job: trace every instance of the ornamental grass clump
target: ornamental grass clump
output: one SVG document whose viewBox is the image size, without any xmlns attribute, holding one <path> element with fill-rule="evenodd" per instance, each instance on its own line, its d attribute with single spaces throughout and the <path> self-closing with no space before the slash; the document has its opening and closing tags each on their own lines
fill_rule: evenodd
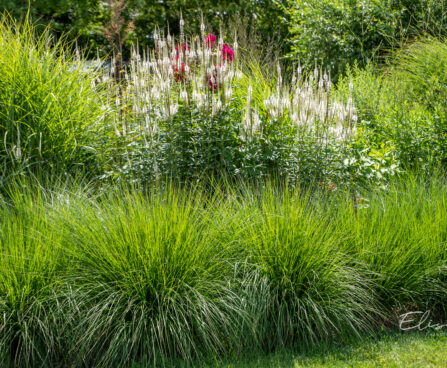
<svg viewBox="0 0 447 368">
<path fill-rule="evenodd" d="M 136 362 L 149 366 L 157 366 L 243 354 L 249 350 L 270 351 L 283 346 L 312 347 L 320 344 L 360 337 L 387 326 L 398 327 L 400 314 L 429 310 L 434 321 L 446 319 L 447 261 L 447 197 L 445 178 L 438 176 L 429 180 L 407 176 L 383 189 L 354 194 L 346 191 L 292 189 L 269 182 L 210 187 L 179 188 L 167 183 L 144 189 L 124 186 L 108 187 L 97 190 L 80 182 L 65 184 L 28 180 L 12 185 L 0 200 L 0 359 L 5 367 L 41 367 L 130 366 Z"/>
<path fill-rule="evenodd" d="M 97 135 L 101 133 L 106 138 L 110 110 L 104 108 L 107 98 L 94 83 L 96 78 L 93 72 L 85 73 L 83 66 L 72 57 L 69 46 L 62 41 L 55 41 L 47 28 L 40 35 L 26 18 L 23 23 L 15 23 L 4 15 L 0 21 L 0 47 L 2 51 L 0 55 L 0 135 L 2 143 L 0 147 L 0 177 L 6 177 L 25 168 L 40 169 L 56 172 L 62 172 L 87 169 L 89 176 L 98 172 L 105 148 L 109 144 L 103 138 L 101 150 L 97 150 Z"/>
<path fill-rule="evenodd" d="M 243 259 L 232 259 L 231 245 L 220 242 L 224 221 L 215 217 L 214 208 L 219 204 L 219 198 L 207 200 L 197 191 L 182 192 L 170 187 L 165 191 L 143 193 L 136 190 L 116 189 L 96 200 L 87 200 L 81 197 L 62 212 L 59 220 L 66 236 L 64 243 L 69 245 L 68 251 L 74 263 L 73 281 L 77 286 L 74 298 L 79 323 L 72 332 L 76 343 L 72 349 L 78 365 L 124 366 L 135 360 L 146 359 L 153 364 L 165 362 L 175 358 L 189 360 L 193 358 L 237 351 L 255 340 L 251 330 L 249 310 L 261 293 L 249 286 L 250 267 L 243 266 Z"/>
<path fill-rule="evenodd" d="M 33 185 L 31 190 L 26 186 L 14 184 L 7 191 L 7 196 L 0 196 L 0 360 L 5 367 L 27 367 L 42 366 L 65 359 L 62 353 L 66 347 L 64 330 L 69 329 L 67 320 L 58 301 L 61 294 L 61 269 L 64 265 L 62 250 L 60 246 L 60 233 L 51 230 L 45 196 L 49 194 Z"/>
<path fill-rule="evenodd" d="M 379 190 L 370 191 L 367 195 L 369 206 L 362 206 L 359 200 L 354 208 L 350 200 L 338 201 L 334 215 L 334 229 L 346 228 L 343 246 L 347 254 L 351 254 L 371 271 L 379 301 L 387 310 L 386 316 L 392 319 L 400 313 L 417 310 L 431 310 L 432 314 L 439 313 L 445 316 L 445 299 L 447 295 L 446 271 L 447 253 L 445 245 L 447 240 L 447 196 L 445 190 L 445 178 L 437 174 L 428 181 L 407 174 L 402 178 L 394 180 L 387 191 Z"/>
<path fill-rule="evenodd" d="M 325 196 L 304 191 L 288 189 L 279 190 L 270 184 L 257 192 L 247 190 L 234 216 L 242 223 L 233 225 L 240 230 L 238 240 L 243 248 L 250 256 L 250 261 L 257 266 L 260 273 L 269 286 L 269 294 L 265 301 L 263 320 L 258 329 L 265 347 L 271 349 L 278 345 L 289 345 L 310 346 L 323 341 L 333 341 L 338 338 L 346 338 L 373 331 L 375 322 L 381 316 L 381 307 L 377 302 L 370 273 L 352 257 L 346 255 L 342 245 L 344 230 L 333 231 L 331 224 L 334 219 L 327 212 L 333 210 L 324 206 L 323 201 Z"/>
</svg>

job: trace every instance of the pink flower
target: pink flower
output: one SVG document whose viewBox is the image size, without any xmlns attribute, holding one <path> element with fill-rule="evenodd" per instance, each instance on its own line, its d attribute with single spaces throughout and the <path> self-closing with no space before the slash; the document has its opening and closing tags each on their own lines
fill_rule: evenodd
<svg viewBox="0 0 447 368">
<path fill-rule="evenodd" d="M 175 46 L 176 54 L 176 60 L 180 59 L 179 58 L 179 54 L 181 51 L 184 55 L 186 51 L 190 51 L 190 48 L 185 44 L 180 44 L 182 45 L 177 45 Z"/>
<path fill-rule="evenodd" d="M 228 45 L 224 44 L 222 47 L 222 60 L 228 62 L 230 62 L 234 60 L 235 55 L 234 50 L 230 47 Z"/>
<path fill-rule="evenodd" d="M 207 76 L 206 79 L 207 84 L 208 82 L 209 88 L 210 90 L 215 91 L 218 89 L 217 76 L 217 68 L 215 67 L 212 74 Z"/>
<path fill-rule="evenodd" d="M 215 91 L 218 89 L 218 86 L 216 78 L 213 74 L 212 76 L 207 76 L 206 79 L 210 90 Z"/>
<path fill-rule="evenodd" d="M 185 80 L 186 78 L 186 73 L 185 66 L 183 63 L 180 68 L 176 65 L 173 66 L 173 73 L 175 78 L 177 82 L 181 82 Z"/>
<path fill-rule="evenodd" d="M 205 37 L 205 45 L 211 48 L 214 47 L 217 38 L 216 35 L 212 34 L 209 34 L 209 35 Z"/>
</svg>

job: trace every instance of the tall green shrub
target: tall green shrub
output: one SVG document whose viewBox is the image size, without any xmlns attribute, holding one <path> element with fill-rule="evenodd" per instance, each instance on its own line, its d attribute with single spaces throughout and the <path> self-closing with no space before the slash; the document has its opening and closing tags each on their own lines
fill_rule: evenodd
<svg viewBox="0 0 447 368">
<path fill-rule="evenodd" d="M 447 160 L 447 47 L 443 41 L 430 38 L 422 38 L 417 41 L 409 44 L 392 54 L 385 67 L 377 67 L 370 63 L 364 69 L 357 66 L 349 68 L 347 77 L 340 79 L 337 92 L 348 95 L 350 82 L 354 85 L 353 95 L 359 114 L 361 128 L 357 140 L 360 146 L 393 153 L 405 168 L 416 168 L 431 171 L 434 166 L 445 165 Z"/>
<path fill-rule="evenodd" d="M 291 19 L 289 29 L 291 33 L 292 55 L 299 58 L 310 69 L 316 61 L 319 65 L 324 65 L 330 68 L 334 77 L 345 70 L 346 66 L 356 60 L 364 64 L 370 58 L 400 43 L 402 39 L 410 38 L 421 32 L 437 35 L 446 35 L 447 5 L 445 0 L 400 0 L 394 1 L 384 0 L 289 0 L 289 8 L 288 12 Z"/>
<path fill-rule="evenodd" d="M 396 59 L 396 78 L 403 81 L 403 86 L 407 96 L 410 101 L 415 101 L 426 108 L 432 116 L 432 122 L 431 126 L 432 132 L 431 143 L 436 156 L 441 160 L 443 164 L 447 164 L 447 46 L 445 42 L 434 39 L 423 39 L 407 47 L 397 54 Z"/>
</svg>

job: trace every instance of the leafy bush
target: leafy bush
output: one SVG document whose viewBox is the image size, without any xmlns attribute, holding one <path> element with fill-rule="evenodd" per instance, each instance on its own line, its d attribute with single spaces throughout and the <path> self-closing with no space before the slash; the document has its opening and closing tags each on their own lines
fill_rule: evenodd
<svg viewBox="0 0 447 368">
<path fill-rule="evenodd" d="M 427 0 L 406 0 L 392 1 L 370 0 L 342 0 L 338 1 L 328 0 L 290 0 L 288 12 L 291 20 L 289 29 L 292 35 L 290 40 L 292 47 L 291 55 L 300 59 L 310 71 L 315 63 L 327 67 L 335 78 L 356 60 L 363 65 L 372 57 L 400 44 L 401 40 L 411 38 L 418 33 L 423 32 L 439 35 L 445 35 L 447 17 L 445 1 Z"/>
<path fill-rule="evenodd" d="M 423 39 L 408 46 L 396 55 L 395 68 L 395 77 L 402 81 L 403 86 L 407 99 L 411 101 L 415 101 L 429 111 L 425 115 L 425 119 L 421 118 L 422 123 L 417 128 L 424 128 L 424 121 L 431 120 L 428 130 L 426 140 L 430 149 L 434 151 L 433 155 L 445 165 L 447 162 L 447 46 L 444 42 L 434 39 Z"/>
<path fill-rule="evenodd" d="M 370 149 L 381 150 L 394 156 L 392 164 L 398 164 L 405 168 L 420 169 L 429 172 L 435 167 L 446 163 L 446 107 L 446 54 L 447 48 L 444 43 L 431 39 L 422 39 L 403 48 L 393 55 L 386 67 L 380 68 L 369 64 L 363 69 L 357 66 L 348 69 L 347 77 L 341 79 L 338 85 L 338 93 L 348 95 L 350 82 L 354 85 L 352 94 L 358 111 L 360 123 L 360 133 L 357 137 L 357 146 Z"/>
</svg>

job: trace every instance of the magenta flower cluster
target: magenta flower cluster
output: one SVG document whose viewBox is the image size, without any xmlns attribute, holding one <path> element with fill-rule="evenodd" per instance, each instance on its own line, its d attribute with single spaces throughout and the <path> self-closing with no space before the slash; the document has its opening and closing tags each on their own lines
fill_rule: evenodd
<svg viewBox="0 0 447 368">
<path fill-rule="evenodd" d="M 173 65 L 173 71 L 176 81 L 180 82 L 184 82 L 186 79 L 186 68 L 183 62 L 179 65 L 178 61 L 179 59 L 180 53 L 186 54 L 185 53 L 190 51 L 189 45 L 185 44 L 180 44 L 175 47 L 176 53 L 176 59 Z M 233 49 L 229 46 L 227 44 L 223 44 L 221 48 L 221 60 L 220 65 L 223 63 L 231 63 L 235 58 L 235 53 Z M 206 78 L 208 84 L 211 90 L 218 90 L 217 75 L 217 67 L 215 67 L 213 73 Z M 205 37 L 204 42 L 204 46 L 210 49 L 214 49 L 217 41 L 217 36 L 213 34 L 210 34 Z"/>
</svg>

